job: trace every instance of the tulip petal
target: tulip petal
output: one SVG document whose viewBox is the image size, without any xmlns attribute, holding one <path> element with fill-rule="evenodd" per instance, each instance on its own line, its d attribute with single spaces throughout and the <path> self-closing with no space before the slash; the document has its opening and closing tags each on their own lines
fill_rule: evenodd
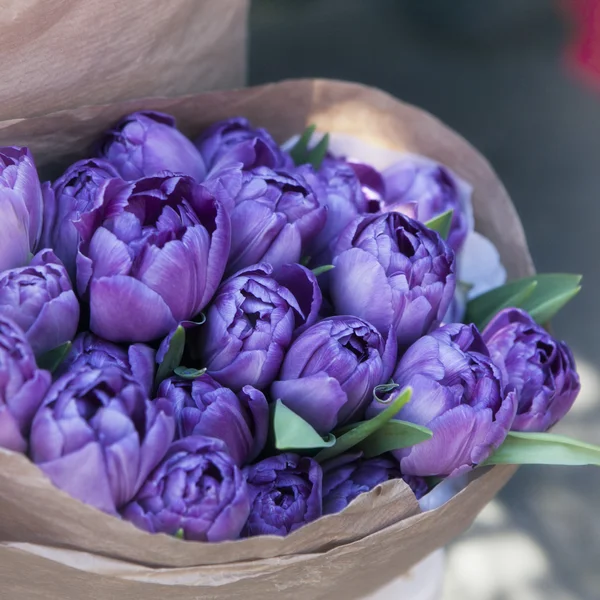
<svg viewBox="0 0 600 600">
<path fill-rule="evenodd" d="M 29 253 L 28 220 L 26 208 L 22 199 L 11 190 L 0 188 L 0 272 L 11 268 L 20 267 L 26 264 Z"/>
<path fill-rule="evenodd" d="M 254 429 L 253 434 L 253 442 L 252 447 L 245 461 L 249 463 L 256 459 L 265 447 L 269 429 L 269 407 L 265 395 L 260 391 L 246 384 L 241 390 L 240 397 L 247 405 L 252 417 Z"/>
<path fill-rule="evenodd" d="M 22 435 L 18 424 L 14 417 L 9 411 L 7 406 L 0 406 L 0 447 L 16 452 L 24 453 L 27 449 L 27 443 Z"/>
</svg>

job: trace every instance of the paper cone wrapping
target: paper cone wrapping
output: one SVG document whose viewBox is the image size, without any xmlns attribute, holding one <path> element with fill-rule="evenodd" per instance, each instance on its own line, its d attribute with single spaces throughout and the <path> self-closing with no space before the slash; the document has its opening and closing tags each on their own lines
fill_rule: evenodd
<svg viewBox="0 0 600 600">
<path fill-rule="evenodd" d="M 246 600 L 359 598 L 407 571 L 421 559 L 461 534 L 515 471 L 505 466 L 480 471 L 465 489 L 439 509 L 421 514 L 410 489 L 401 480 L 388 482 L 357 498 L 344 512 L 321 519 L 284 538 L 265 536 L 240 541 L 211 544 L 187 542 L 163 535 L 153 536 L 79 502 L 58 490 L 24 457 L 4 450 L 0 455 L 0 576 L 3 596 L 9 599 L 80 600 L 228 599 L 242 597 Z M 356 84 L 322 80 L 295 80 L 253 88 L 169 99 L 144 99 L 102 106 L 85 107 L 32 118 L 0 122 L 0 145 L 19 144 L 31 147 L 38 165 L 49 172 L 64 168 L 69 162 L 82 157 L 101 132 L 131 110 L 152 109 L 173 113 L 184 133 L 194 136 L 216 120 L 241 115 L 268 129 L 280 142 L 303 130 L 307 124 L 315 123 L 319 130 L 333 132 L 339 140 L 349 135 L 377 148 L 422 154 L 446 164 L 473 186 L 476 229 L 495 242 L 511 279 L 534 273 L 523 230 L 506 191 L 485 159 L 468 143 L 429 114 L 405 104 L 380 91 Z"/>
<path fill-rule="evenodd" d="M 106 103 L 147 96 L 172 96 L 242 86 L 245 79 L 248 0 L 1 0 L 0 5 L 0 38 L 2 45 L 2 59 L 0 63 L 0 119 L 31 116 L 85 105 Z"/>
</svg>

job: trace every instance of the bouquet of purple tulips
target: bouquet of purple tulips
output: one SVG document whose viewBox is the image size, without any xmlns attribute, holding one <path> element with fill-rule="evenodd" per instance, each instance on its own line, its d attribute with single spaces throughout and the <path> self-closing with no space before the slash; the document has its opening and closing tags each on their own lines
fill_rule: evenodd
<svg viewBox="0 0 600 600">
<path fill-rule="evenodd" d="M 565 274 L 537 275 L 510 281 L 494 244 L 475 230 L 470 181 L 430 157 L 374 148 L 357 140 L 309 128 L 281 144 L 243 116 L 219 120 L 191 140 L 177 128 L 174 118 L 162 112 L 138 111 L 124 117 L 99 138 L 89 153 L 52 180 L 41 184 L 32 153 L 23 146 L 0 147 L 0 447 L 27 456 L 56 487 L 84 503 L 154 534 L 195 541 L 214 542 L 263 535 L 285 536 L 311 522 L 348 509 L 362 495 L 396 479 L 425 508 L 439 490 L 482 466 L 525 463 L 600 464 L 600 449 L 547 432 L 570 410 L 580 386 L 571 350 L 548 331 L 547 323 L 579 290 L 579 277 Z"/>
</svg>

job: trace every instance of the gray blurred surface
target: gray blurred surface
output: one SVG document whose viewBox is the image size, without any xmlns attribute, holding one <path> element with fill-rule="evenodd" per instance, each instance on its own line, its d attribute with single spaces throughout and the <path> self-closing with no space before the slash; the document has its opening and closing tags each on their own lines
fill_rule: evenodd
<svg viewBox="0 0 600 600">
<path fill-rule="evenodd" d="M 583 377 L 583 391 L 574 409 L 560 427 L 561 431 L 600 445 L 600 324 L 596 310 L 600 293 L 600 95 L 584 88 L 566 71 L 561 59 L 567 32 L 549 0 L 411 0 L 254 0 L 251 18 L 251 84 L 291 77 L 316 76 L 353 80 L 376 86 L 432 112 L 472 142 L 491 161 L 511 194 L 525 227 L 538 271 L 572 271 L 584 274 L 584 291 L 555 320 L 555 333 L 571 342 Z M 445 600 L 598 600 L 600 593 L 600 471 L 590 468 L 528 467 L 523 467 L 467 535 L 450 547 Z"/>
</svg>

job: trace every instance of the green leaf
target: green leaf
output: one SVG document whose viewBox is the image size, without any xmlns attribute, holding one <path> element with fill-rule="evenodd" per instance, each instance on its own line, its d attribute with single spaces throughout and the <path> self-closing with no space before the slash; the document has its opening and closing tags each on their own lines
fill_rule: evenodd
<svg viewBox="0 0 600 600">
<path fill-rule="evenodd" d="M 454 210 L 450 209 L 444 212 L 437 216 L 424 223 L 426 227 L 435 231 L 438 232 L 441 237 L 446 240 L 449 234 Z"/>
<path fill-rule="evenodd" d="M 335 442 L 335 437 L 330 434 L 327 439 L 323 439 L 314 429 L 311 425 L 286 406 L 279 398 L 274 405 L 273 414 L 273 429 L 275 441 L 275 446 L 277 450 L 307 450 L 331 447 Z"/>
<path fill-rule="evenodd" d="M 323 450 L 315 456 L 315 460 L 322 462 L 339 455 L 362 442 L 382 427 L 398 413 L 410 399 L 412 394 L 412 388 L 406 387 L 403 391 L 389 401 L 389 406 L 383 411 L 369 420 L 358 423 L 337 438 L 334 445 Z"/>
<path fill-rule="evenodd" d="M 323 265 L 312 270 L 313 274 L 316 276 L 318 276 L 331 270 L 334 269 L 334 265 Z"/>
<path fill-rule="evenodd" d="M 185 539 L 184 535 L 184 531 L 183 528 L 179 528 L 173 536 L 177 538 L 183 540 Z"/>
<path fill-rule="evenodd" d="M 573 439 L 565 436 L 546 433 L 509 432 L 507 438 L 491 457 L 486 460 L 481 466 L 500 464 L 525 464 L 566 465 L 574 466 L 589 465 L 600 466 L 600 447 Z"/>
<path fill-rule="evenodd" d="M 309 151 L 308 156 L 307 162 L 310 163 L 317 171 L 320 167 L 327 153 L 329 144 L 329 135 L 327 132 L 322 138 L 319 142 L 313 149 Z"/>
<path fill-rule="evenodd" d="M 190 380 L 196 379 L 196 378 L 200 377 L 205 374 L 207 370 L 206 368 L 200 369 L 189 368 L 183 366 L 179 366 L 174 369 L 175 374 L 183 379 Z"/>
<path fill-rule="evenodd" d="M 514 281 L 486 293 L 470 301 L 467 306 L 466 321 L 475 323 L 480 328 L 485 326 L 499 310 L 508 306 L 512 306 L 526 310 L 539 324 L 545 324 L 570 300 L 580 291 L 581 276 L 572 274 L 539 274 L 534 276 Z"/>
<path fill-rule="evenodd" d="M 303 266 L 308 267 L 311 261 L 312 256 L 306 256 L 302 258 L 301 257 L 300 264 Z"/>
<path fill-rule="evenodd" d="M 69 352 L 72 346 L 72 342 L 67 342 L 43 354 L 36 358 L 37 365 L 40 369 L 44 369 L 54 373 Z"/>
<path fill-rule="evenodd" d="M 386 423 L 356 447 L 363 452 L 365 458 L 369 458 L 377 456 L 393 450 L 410 447 L 427 440 L 433 436 L 433 432 L 429 429 L 409 422 L 393 419 Z"/>
<path fill-rule="evenodd" d="M 157 370 L 155 381 L 155 385 L 157 386 L 174 372 L 175 368 L 179 366 L 183 357 L 185 342 L 185 330 L 183 326 L 179 325 L 173 334 L 170 341 L 168 349 L 163 360 Z"/>
<path fill-rule="evenodd" d="M 308 160 L 308 154 L 309 156 L 308 145 L 316 129 L 316 125 L 309 125 L 304 131 L 294 146 L 289 152 L 295 165 L 307 164 Z"/>
</svg>

